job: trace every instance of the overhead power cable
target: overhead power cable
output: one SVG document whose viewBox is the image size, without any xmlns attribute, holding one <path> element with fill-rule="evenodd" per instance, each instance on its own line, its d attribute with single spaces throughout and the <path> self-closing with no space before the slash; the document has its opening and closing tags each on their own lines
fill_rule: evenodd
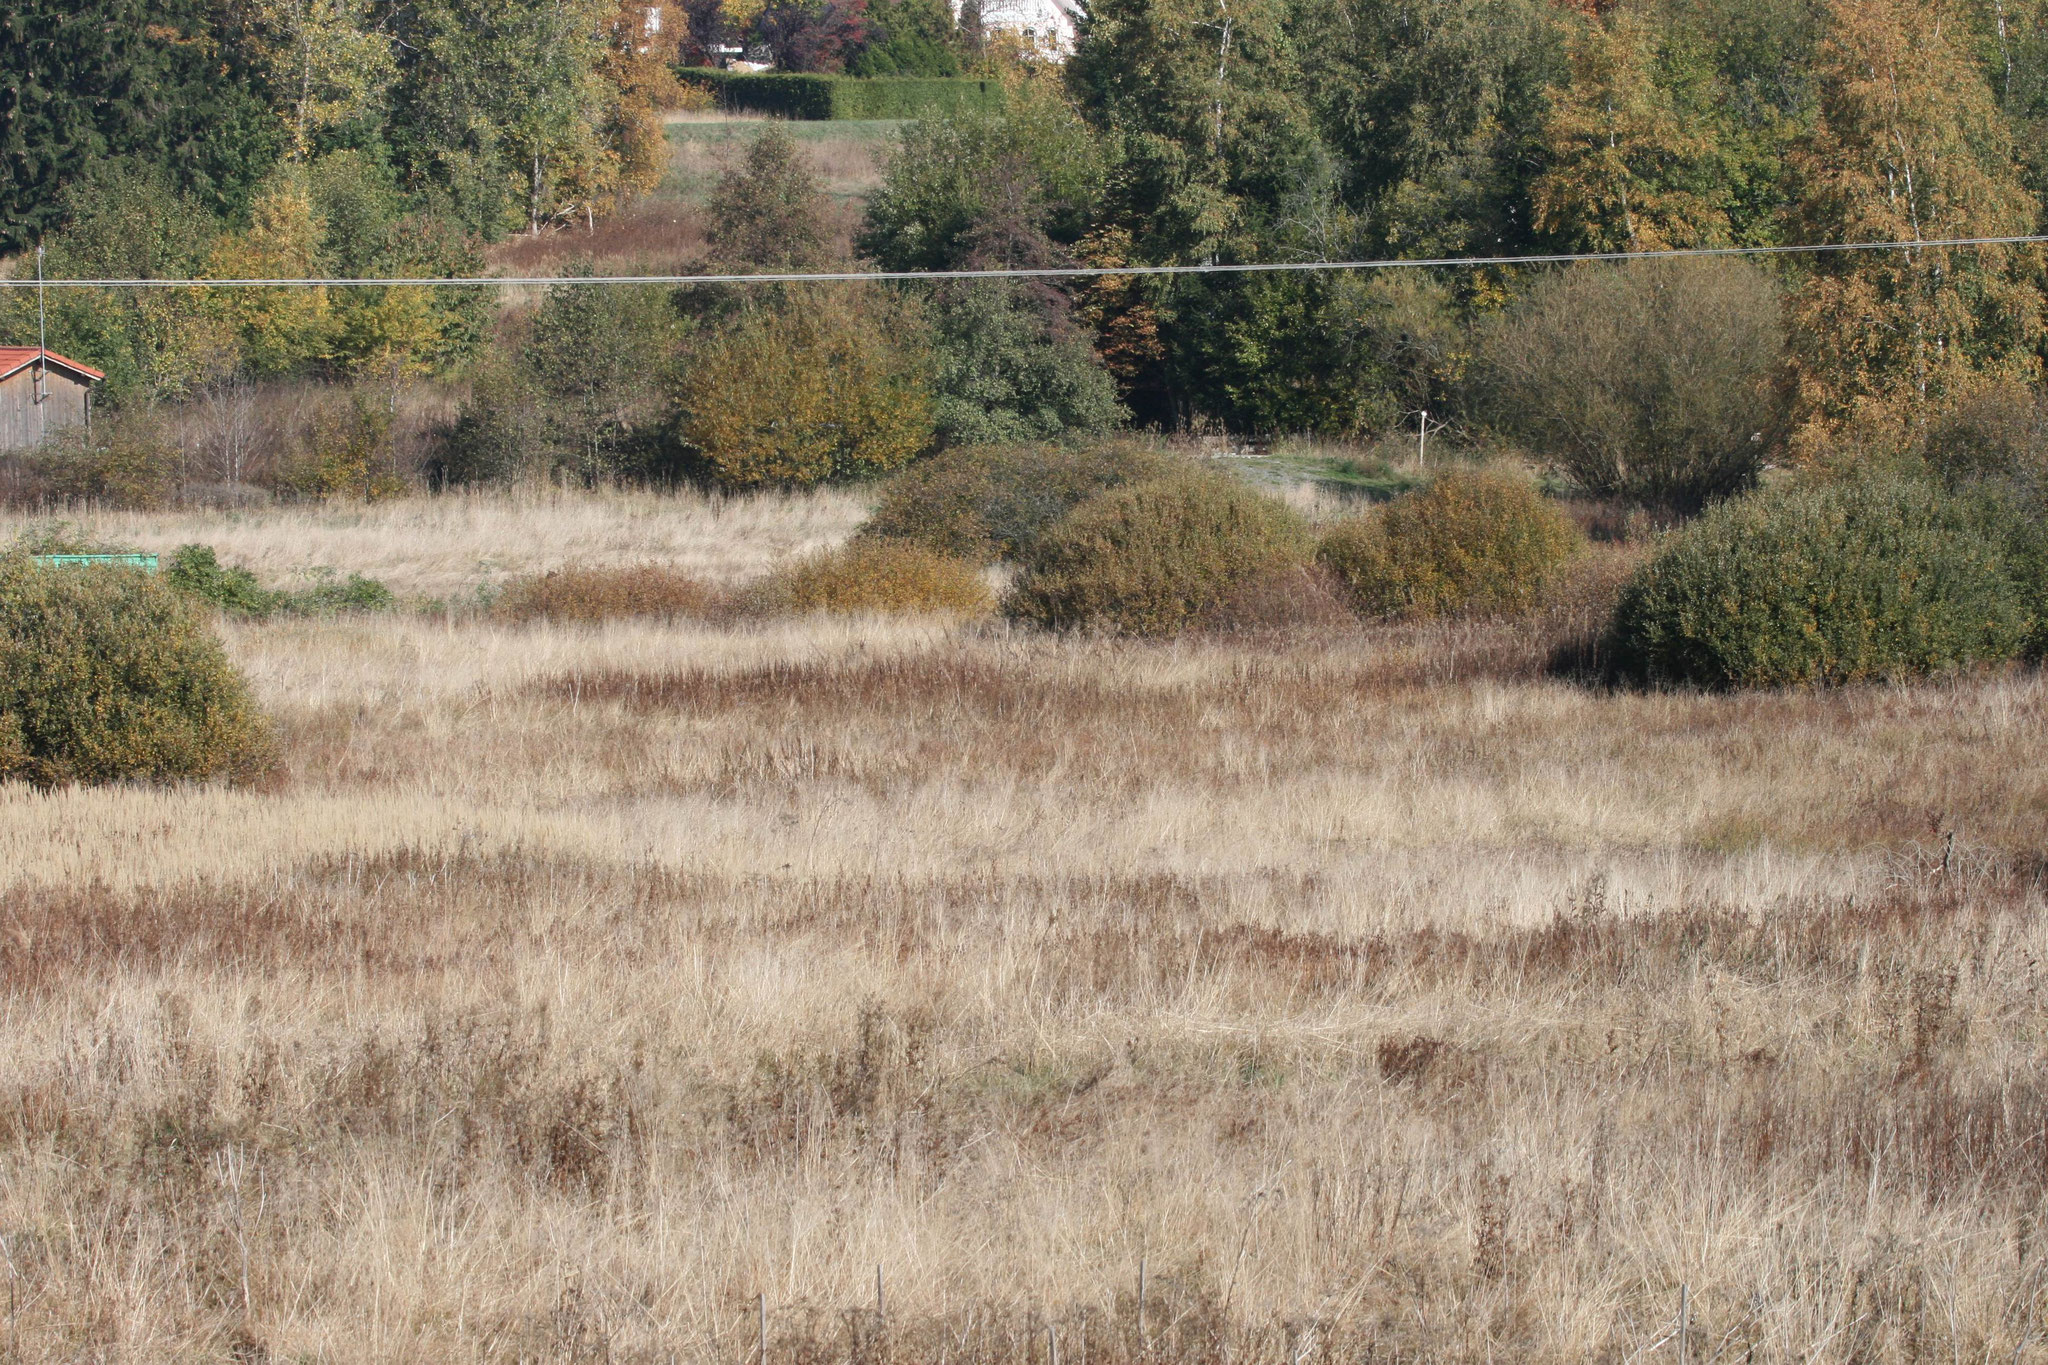
<svg viewBox="0 0 2048 1365">
<path fill-rule="evenodd" d="M 1652 251 L 1220 264 L 1044 267 L 974 270 L 540 276 L 85 279 L 46 278 L 39 283 L 47 288 L 216 288 L 623 285 L 719 285 L 1123 277 L 1521 266 L 1715 257 L 1791 255 L 2048 244 L 2048 234 L 1899 241 L 1673 249 Z M 0 279 L 0 288 L 37 288 L 36 279 Z"/>
</svg>

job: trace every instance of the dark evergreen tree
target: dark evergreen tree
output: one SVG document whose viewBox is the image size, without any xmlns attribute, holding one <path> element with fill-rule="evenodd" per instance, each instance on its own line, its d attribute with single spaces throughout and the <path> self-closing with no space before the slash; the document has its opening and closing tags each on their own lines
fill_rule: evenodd
<svg viewBox="0 0 2048 1365">
<path fill-rule="evenodd" d="M 237 35 L 197 0 L 145 3 L 141 0 L 17 0 L 0 10 L 0 251 L 14 251 L 40 238 L 57 224 L 63 187 L 89 168 L 116 159 L 165 172 L 174 184 L 215 213 L 239 213 L 283 149 L 284 130 L 255 86 L 251 64 Z"/>
</svg>

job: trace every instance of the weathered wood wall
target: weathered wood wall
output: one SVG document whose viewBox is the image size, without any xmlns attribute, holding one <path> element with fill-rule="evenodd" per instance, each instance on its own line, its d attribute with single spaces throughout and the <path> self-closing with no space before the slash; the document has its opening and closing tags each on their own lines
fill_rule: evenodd
<svg viewBox="0 0 2048 1365">
<path fill-rule="evenodd" d="M 83 424 L 87 418 L 89 387 L 54 367 L 48 372 L 46 397 L 39 414 L 34 398 L 35 389 L 34 368 L 31 364 L 0 382 L 0 450 L 24 448 L 36 444 L 47 432 L 53 434 L 65 428 Z"/>
</svg>

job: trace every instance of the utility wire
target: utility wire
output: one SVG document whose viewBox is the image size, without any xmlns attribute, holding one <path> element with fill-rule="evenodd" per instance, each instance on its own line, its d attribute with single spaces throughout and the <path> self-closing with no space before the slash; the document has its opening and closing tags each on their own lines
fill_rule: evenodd
<svg viewBox="0 0 2048 1365">
<path fill-rule="evenodd" d="M 159 288 L 639 285 L 715 285 L 1164 276 L 1536 265 L 1711 257 L 1788 255 L 2048 244 L 2048 234 L 1899 241 L 1675 249 L 1651 251 L 1230 264 L 1020 268 L 971 270 L 601 276 L 558 276 L 242 278 L 208 279 L 46 279 L 40 283 L 50 288 Z M 0 279 L 0 288 L 35 288 L 36 279 Z"/>
</svg>

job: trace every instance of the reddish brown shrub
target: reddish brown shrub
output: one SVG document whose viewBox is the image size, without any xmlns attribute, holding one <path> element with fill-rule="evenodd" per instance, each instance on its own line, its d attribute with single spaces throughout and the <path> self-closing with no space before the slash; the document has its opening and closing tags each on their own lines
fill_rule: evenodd
<svg viewBox="0 0 2048 1365">
<path fill-rule="evenodd" d="M 627 618 L 716 618 L 732 610 L 729 594 L 694 577 L 664 565 L 645 563 L 618 567 L 570 566 L 514 581 L 499 600 L 495 610 L 504 619 L 523 622 L 535 620 L 590 622 Z"/>
</svg>

